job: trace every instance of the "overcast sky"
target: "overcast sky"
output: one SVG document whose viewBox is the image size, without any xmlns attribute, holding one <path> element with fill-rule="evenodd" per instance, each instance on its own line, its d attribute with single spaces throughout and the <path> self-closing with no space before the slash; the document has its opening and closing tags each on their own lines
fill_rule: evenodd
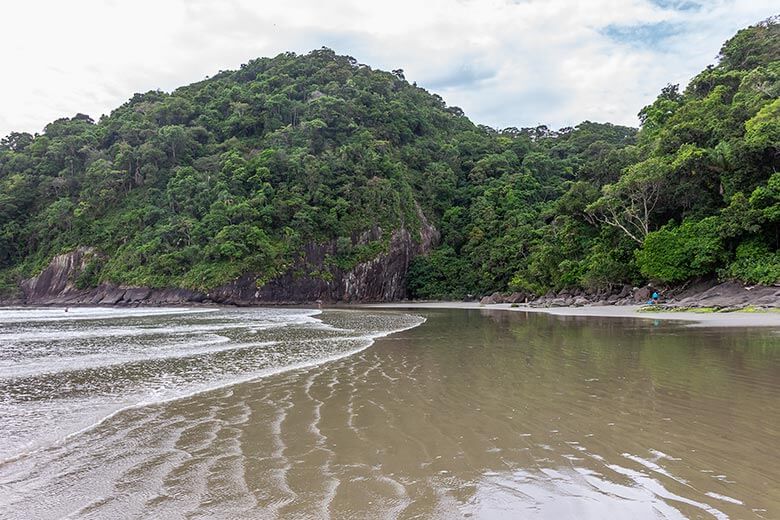
<svg viewBox="0 0 780 520">
<path fill-rule="evenodd" d="M 159 88 L 168 91 L 261 56 L 271 56 L 290 50 L 300 53 L 326 46 L 378 69 L 404 69 L 407 79 L 441 95 L 449 105 L 459 105 L 473 121 L 495 127 L 549 125 L 557 128 L 588 120 L 637 125 L 636 113 L 668 83 L 685 83 L 696 73 L 714 60 L 723 41 L 739 29 L 778 13 L 777 0 L 399 0 L 377 2 L 370 0 L 224 0 L 32 1 L 4 3 L 0 20 L 0 46 L 3 50 L 0 90 L 0 137 L 12 131 L 40 132 L 47 122 L 80 112 L 99 118 L 137 93 Z"/>
</svg>

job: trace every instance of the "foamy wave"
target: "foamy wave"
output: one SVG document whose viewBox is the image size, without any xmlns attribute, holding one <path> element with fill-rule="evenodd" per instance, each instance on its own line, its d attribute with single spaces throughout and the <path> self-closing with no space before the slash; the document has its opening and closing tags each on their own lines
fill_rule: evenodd
<svg viewBox="0 0 780 520">
<path fill-rule="evenodd" d="M 116 337 L 114 344 L 98 343 L 101 352 L 60 357 L 54 352 L 14 364 L 13 349 L 5 352 L 0 344 L 0 389 L 4 395 L 5 418 L 0 423 L 0 436 L 13 440 L 0 448 L 0 460 L 10 461 L 47 447 L 63 443 L 75 436 L 94 429 L 124 410 L 160 404 L 286 372 L 303 369 L 351 356 L 371 346 L 377 338 L 412 328 L 424 322 L 424 318 L 401 314 L 362 315 L 354 311 L 335 311 L 327 322 L 313 316 L 320 316 L 319 310 L 275 310 L 221 311 L 194 319 L 195 323 L 160 327 L 149 321 L 177 319 L 168 312 L 143 317 L 139 326 L 108 327 L 95 332 L 96 325 L 86 323 L 60 337 L 55 330 L 13 332 L 21 345 L 44 344 L 48 337 L 53 350 L 65 339 L 70 346 L 94 338 Z M 152 348 L 145 344 L 133 346 L 129 353 L 119 350 L 131 336 L 148 335 L 150 330 L 164 338 L 184 334 L 184 339 Z M 266 341 L 244 341 L 261 330 L 273 339 Z M 216 336 L 207 340 L 197 339 L 202 333 Z M 193 319 L 190 313 L 179 319 Z M 198 324 L 198 320 L 209 320 L 208 324 Z"/>
</svg>

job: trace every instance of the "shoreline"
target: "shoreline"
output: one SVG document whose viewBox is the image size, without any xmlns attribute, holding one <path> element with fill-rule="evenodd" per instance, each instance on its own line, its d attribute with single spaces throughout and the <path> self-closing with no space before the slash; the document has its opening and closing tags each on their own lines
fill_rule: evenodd
<svg viewBox="0 0 780 520">
<path fill-rule="evenodd" d="M 545 308 L 522 305 L 513 307 L 509 304 L 481 304 L 477 302 L 399 302 L 395 303 L 362 304 L 354 306 L 360 308 L 415 309 L 453 309 L 476 310 L 496 310 L 532 313 L 540 313 L 563 317 L 592 317 L 646 319 L 691 322 L 685 325 L 695 327 L 773 327 L 780 328 L 780 313 L 772 312 L 719 312 L 663 311 L 639 312 L 645 306 L 639 305 L 615 306 L 599 305 L 579 307 L 559 307 Z"/>
<path fill-rule="evenodd" d="M 540 313 L 563 317 L 583 317 L 645 319 L 686 322 L 686 326 L 697 327 L 771 327 L 780 329 L 780 313 L 769 310 L 749 311 L 738 310 L 732 311 L 688 310 L 682 311 L 659 310 L 639 311 L 647 305 L 595 305 L 587 306 L 533 307 L 526 304 L 511 304 L 507 303 L 485 304 L 477 302 L 432 301 L 422 302 L 346 303 L 342 302 L 317 304 L 285 303 L 264 302 L 251 305 L 241 305 L 211 302 L 207 303 L 190 302 L 184 303 L 165 303 L 140 305 L 94 304 L 79 303 L 73 304 L 54 303 L 44 304 L 14 304 L 0 303 L 0 309 L 61 308 L 152 309 L 156 308 L 203 309 L 236 308 L 278 308 L 324 310 L 353 309 L 401 309 L 418 310 L 431 309 L 494 310 L 533 313 Z"/>
<path fill-rule="evenodd" d="M 179 395 L 170 395 L 155 399 L 137 399 L 132 402 L 128 401 L 120 404 L 100 417 L 95 417 L 94 421 L 46 442 L 24 447 L 21 451 L 11 454 L 0 454 L 0 468 L 47 449 L 64 445 L 74 438 L 102 426 L 107 421 L 122 413 L 133 410 L 160 406 L 230 388 L 258 382 L 265 379 L 297 371 L 304 372 L 354 356 L 373 347 L 379 342 L 387 337 L 414 329 L 426 323 L 427 318 L 420 316 L 420 322 L 388 331 L 382 331 L 360 336 L 366 340 L 366 344 L 354 349 L 321 358 L 315 358 L 286 365 L 264 368 L 250 374 L 245 374 L 233 380 L 216 381 L 189 388 Z M 111 309 L 127 310 L 132 309 L 150 309 L 183 308 L 171 306 L 153 306 L 137 307 L 97 305 L 89 306 L 82 304 L 82 308 L 106 310 Z M 311 317 L 320 316 L 327 311 L 343 311 L 352 309 L 305 307 L 315 313 Z M 239 309 L 240 307 L 225 305 L 213 305 L 213 308 Z M 38 308 L 61 308 L 65 306 L 35 307 Z M 0 310 L 11 306 L 0 306 Z M 191 307 L 192 311 L 199 307 Z M 96 319 L 85 317 L 81 319 Z"/>
<path fill-rule="evenodd" d="M 227 497 L 224 503 L 203 506 L 202 514 L 319 517 L 318 511 L 349 515 L 376 517 L 398 505 L 399 496 L 409 497 L 402 515 L 432 517 L 490 516 L 493 511 L 540 509 L 526 496 L 548 496 L 551 518 L 565 508 L 583 507 L 597 516 L 637 514 L 637 499 L 652 517 L 671 493 L 696 505 L 678 504 L 684 517 L 715 509 L 736 518 L 753 507 L 774 511 L 778 492 L 771 486 L 777 467 L 774 454 L 755 449 L 772 441 L 771 387 L 780 352 L 774 348 L 770 328 L 754 334 L 741 329 L 686 329 L 671 321 L 654 329 L 650 323 L 515 316 L 504 312 L 521 308 L 470 305 L 495 312 L 436 311 L 444 302 L 430 302 L 417 312 L 358 306 L 353 320 L 323 319 L 336 327 L 362 323 L 361 314 L 423 314 L 427 325 L 381 339 L 368 348 L 345 359 L 274 377 L 121 414 L 90 433 L 72 436 L 60 449 L 42 450 L 0 468 L 13 493 L 0 508 L 8 517 L 64 517 L 89 507 L 96 516 L 115 517 L 131 510 L 161 517 L 177 516 L 183 502 L 197 504 L 203 493 Z M 622 495 L 606 499 L 580 475 L 599 471 L 598 489 L 618 490 Z M 653 480 L 625 480 L 625 473 L 645 475 L 651 463 L 666 473 Z M 492 509 L 469 506 L 494 496 Z M 149 496 L 178 496 L 179 500 L 148 501 Z M 449 497 L 454 481 L 466 494 Z M 719 474 L 737 481 L 724 490 Z M 342 306 L 324 312 L 354 312 L 357 308 Z M 43 478 L 30 480 L 27 475 L 43 470 Z M 624 472 L 603 471 L 609 463 Z M 301 499 L 288 502 L 291 490 Z M 677 478 L 692 484 L 679 488 Z M 732 443 L 734 436 L 751 442 Z M 732 498 L 732 503 L 707 494 Z"/>
</svg>

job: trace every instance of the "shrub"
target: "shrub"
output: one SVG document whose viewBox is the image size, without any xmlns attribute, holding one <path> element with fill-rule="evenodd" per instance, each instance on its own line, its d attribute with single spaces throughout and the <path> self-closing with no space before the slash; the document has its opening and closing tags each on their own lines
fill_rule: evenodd
<svg viewBox="0 0 780 520">
<path fill-rule="evenodd" d="M 103 259 L 96 255 L 91 258 L 77 277 L 74 284 L 77 289 L 87 289 L 95 287 L 99 284 L 100 280 L 99 277 L 104 265 Z"/>
<path fill-rule="evenodd" d="M 757 283 L 769 285 L 780 282 L 780 252 L 770 251 L 766 244 L 755 241 L 749 241 L 741 244 L 737 247 L 735 260 L 725 269 L 720 273 L 721 277 L 735 279 L 748 283 Z"/>
<path fill-rule="evenodd" d="M 718 217 L 709 217 L 699 221 L 685 221 L 681 226 L 667 225 L 659 230 L 648 234 L 641 249 L 636 252 L 637 263 L 642 273 L 651 279 L 661 282 L 680 282 L 688 279 L 713 273 L 718 265 L 724 261 L 727 255 L 719 232 L 720 226 Z"/>
</svg>

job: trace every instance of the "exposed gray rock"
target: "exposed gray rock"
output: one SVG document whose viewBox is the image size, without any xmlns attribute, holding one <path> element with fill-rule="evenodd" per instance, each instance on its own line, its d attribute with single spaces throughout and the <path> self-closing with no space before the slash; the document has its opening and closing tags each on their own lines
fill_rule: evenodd
<svg viewBox="0 0 780 520">
<path fill-rule="evenodd" d="M 747 306 L 768 307 L 780 307 L 780 287 L 772 286 L 745 286 L 736 282 L 725 282 L 699 291 L 700 287 L 694 287 L 676 295 L 673 301 L 667 303 L 671 307 L 704 307 L 727 308 L 739 308 Z"/>
<path fill-rule="evenodd" d="M 87 303 L 111 304 L 115 304 L 123 300 L 126 290 L 112 285 L 103 285 L 98 287 L 98 291 L 94 298 L 93 298 Z"/>
<path fill-rule="evenodd" d="M 514 292 L 504 300 L 508 303 L 514 304 L 519 303 L 524 303 L 527 297 L 527 294 L 522 292 Z"/>
<path fill-rule="evenodd" d="M 206 294 L 179 288 L 152 289 L 143 287 L 124 287 L 111 284 L 102 284 L 95 288 L 81 290 L 74 286 L 75 281 L 95 253 L 92 248 L 81 247 L 72 252 L 55 257 L 42 273 L 21 283 L 22 300 L 18 303 L 35 304 L 79 304 L 146 305 L 196 303 L 209 302 L 240 305 L 276 304 L 289 304 L 321 301 L 340 302 L 394 301 L 407 298 L 406 280 L 409 266 L 415 256 L 428 253 L 439 241 L 439 233 L 418 209 L 418 214 L 422 223 L 418 236 L 413 237 L 407 229 L 402 228 L 391 232 L 386 251 L 346 271 L 328 264 L 327 260 L 336 254 L 336 241 L 320 244 L 311 242 L 303 248 L 298 259 L 285 274 L 264 283 L 257 284 L 262 277 L 259 273 L 247 273 L 232 282 L 216 288 Z M 354 246 L 383 239 L 383 229 L 375 227 L 353 238 Z"/>
<path fill-rule="evenodd" d="M 590 304 L 590 301 L 586 298 L 581 296 L 577 296 L 574 300 L 572 304 L 573 306 L 578 307 L 584 306 Z"/>
<path fill-rule="evenodd" d="M 679 288 L 661 289 L 650 286 L 635 288 L 625 285 L 618 291 L 602 290 L 581 296 L 571 297 L 578 291 L 562 291 L 558 294 L 551 292 L 528 303 L 533 307 L 579 306 L 587 304 L 604 305 L 630 305 L 643 304 L 650 300 L 654 291 L 660 292 L 659 304 L 668 307 L 712 307 L 720 309 L 738 309 L 750 306 L 765 308 L 780 308 L 780 286 L 745 286 L 736 282 L 718 283 L 712 280 L 706 280 Z"/>
<path fill-rule="evenodd" d="M 128 288 L 124 293 L 121 301 L 128 303 L 136 303 L 148 299 L 152 292 L 152 290 L 147 288 Z"/>
<path fill-rule="evenodd" d="M 75 287 L 75 281 L 78 274 L 82 272 L 94 253 L 94 249 L 87 247 L 79 247 L 75 251 L 65 254 L 55 256 L 50 263 L 39 275 L 23 281 L 20 286 L 24 302 L 41 302 L 51 300 L 51 303 L 67 303 L 88 297 L 90 291 L 80 290 Z"/>
<path fill-rule="evenodd" d="M 638 288 L 633 291 L 632 299 L 636 303 L 644 303 L 648 301 L 652 295 L 652 289 L 648 286 L 644 287 Z"/>
</svg>

